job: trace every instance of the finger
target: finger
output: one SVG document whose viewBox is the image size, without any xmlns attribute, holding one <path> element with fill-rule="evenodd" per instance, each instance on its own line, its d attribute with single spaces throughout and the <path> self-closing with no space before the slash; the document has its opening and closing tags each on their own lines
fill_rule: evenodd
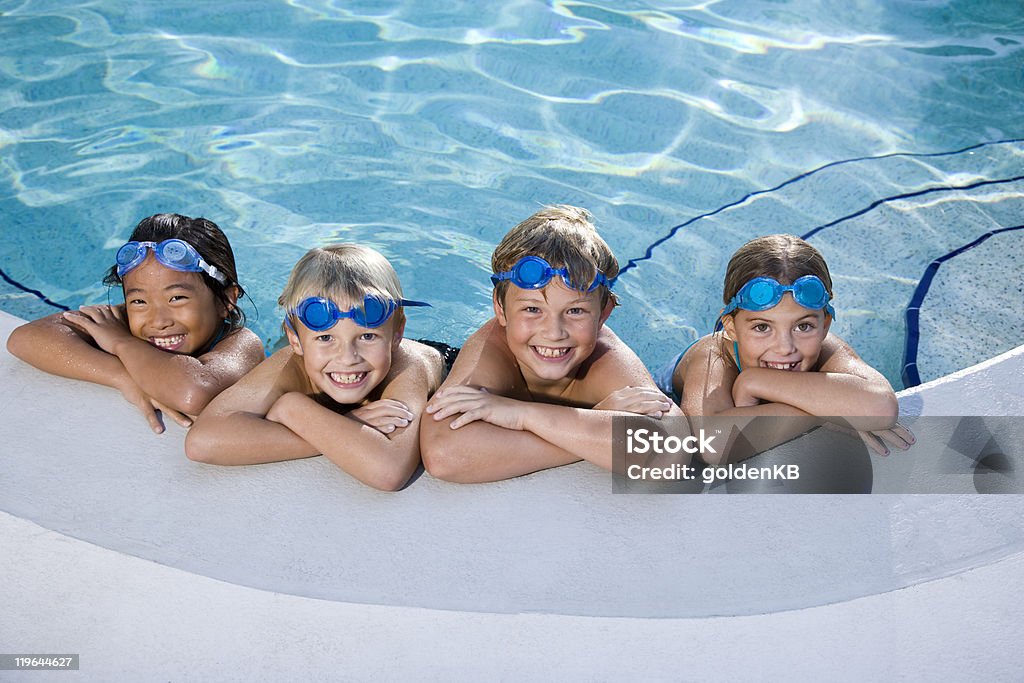
<svg viewBox="0 0 1024 683">
<path fill-rule="evenodd" d="M 450 428 L 454 430 L 478 420 L 482 418 L 482 412 L 478 410 L 470 410 L 470 411 L 463 413 L 450 424 Z"/>
<path fill-rule="evenodd" d="M 893 427 L 892 431 L 906 443 L 909 445 L 916 443 L 916 438 L 912 431 L 907 427 L 897 422 L 897 424 Z"/>
<path fill-rule="evenodd" d="M 159 434 L 163 433 L 165 429 L 155 409 L 147 403 L 137 407 L 141 412 L 154 433 Z"/>
<path fill-rule="evenodd" d="M 157 401 L 151 399 L 151 404 L 165 416 L 170 418 L 179 425 L 184 428 L 188 428 L 192 426 L 192 419 L 188 416 L 176 410 L 169 408 Z"/>
<path fill-rule="evenodd" d="M 861 437 L 863 441 L 868 447 L 872 451 L 877 454 L 884 457 L 889 455 L 889 450 L 879 437 L 870 432 L 859 431 L 858 433 Z"/>
<path fill-rule="evenodd" d="M 441 421 L 458 414 L 465 412 L 464 408 L 457 404 L 449 404 L 438 409 L 432 416 L 435 421 Z"/>
<path fill-rule="evenodd" d="M 86 322 L 92 322 L 90 318 L 76 311 L 67 311 L 62 314 L 64 321 L 80 329 L 85 329 Z"/>
<path fill-rule="evenodd" d="M 907 441 L 904 437 L 893 430 L 885 430 L 880 432 L 874 432 L 874 435 L 890 447 L 899 450 L 904 451 L 909 449 L 912 443 Z"/>
<path fill-rule="evenodd" d="M 386 426 L 393 428 L 407 427 L 410 423 L 410 421 L 403 418 L 390 417 L 386 418 L 382 418 L 364 422 L 367 424 L 375 428 L 379 429 Z"/>
</svg>

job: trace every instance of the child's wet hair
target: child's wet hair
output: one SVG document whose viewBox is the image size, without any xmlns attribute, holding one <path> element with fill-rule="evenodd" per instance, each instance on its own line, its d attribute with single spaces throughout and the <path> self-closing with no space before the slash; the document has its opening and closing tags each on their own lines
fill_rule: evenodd
<svg viewBox="0 0 1024 683">
<path fill-rule="evenodd" d="M 397 302 L 403 299 L 403 292 L 396 272 L 388 260 L 380 253 L 368 247 L 347 243 L 342 243 L 312 249 L 302 256 L 293 268 L 278 303 L 291 316 L 302 301 L 310 297 L 325 297 L 340 306 L 360 306 L 367 295 L 382 299 L 390 299 Z M 400 306 L 393 316 L 399 328 L 405 320 L 404 311 Z"/>
<path fill-rule="evenodd" d="M 786 234 L 774 234 L 753 239 L 745 244 L 733 254 L 726 271 L 723 289 L 723 303 L 728 304 L 746 283 L 755 277 L 770 277 L 785 285 L 791 284 L 797 279 L 806 275 L 815 275 L 823 282 L 831 300 L 832 294 L 832 282 L 826 262 L 820 253 L 811 245 L 799 237 Z"/>
<path fill-rule="evenodd" d="M 492 257 L 492 273 L 508 272 L 523 256 L 537 256 L 544 259 L 554 268 L 567 268 L 571 283 L 584 292 L 594 280 L 599 271 L 611 282 L 619 273 L 619 264 L 607 243 L 601 238 L 593 224 L 591 214 L 585 209 L 567 205 L 556 205 L 545 207 L 511 229 L 494 250 Z M 511 282 L 501 281 L 495 285 L 498 301 L 503 304 Z M 610 298 L 614 301 L 614 294 L 603 284 L 599 289 L 602 309 Z"/>
<path fill-rule="evenodd" d="M 168 239 L 179 239 L 194 247 L 203 259 L 227 277 L 227 283 L 222 283 L 204 272 L 198 273 L 213 293 L 216 299 L 228 311 L 226 319 L 232 330 L 245 326 L 245 314 L 237 303 L 233 303 L 228 293 L 231 288 L 237 288 L 236 302 L 244 296 L 245 292 L 238 280 L 234 255 L 227 237 L 215 223 L 203 217 L 194 218 L 180 214 L 164 213 L 150 216 L 140 220 L 127 241 L 150 241 L 158 243 Z M 124 285 L 114 264 L 104 278 L 103 283 L 109 286 Z"/>
</svg>

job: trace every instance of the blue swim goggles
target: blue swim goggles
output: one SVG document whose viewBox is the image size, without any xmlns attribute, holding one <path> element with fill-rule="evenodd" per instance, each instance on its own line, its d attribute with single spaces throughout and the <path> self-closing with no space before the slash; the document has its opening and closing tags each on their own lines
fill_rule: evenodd
<svg viewBox="0 0 1024 683">
<path fill-rule="evenodd" d="M 795 301 L 805 308 L 815 310 L 824 309 L 835 320 L 834 308 L 828 303 L 830 296 L 823 282 L 816 275 L 806 275 L 797 279 L 790 285 L 783 285 L 773 278 L 765 277 L 756 277 L 747 282 L 722 310 L 720 316 L 727 315 L 738 308 L 750 311 L 763 311 L 774 307 L 779 303 L 786 292 L 791 292 Z"/>
<path fill-rule="evenodd" d="M 159 263 L 174 270 L 186 272 L 204 272 L 223 284 L 228 284 L 228 277 L 214 266 L 207 263 L 193 246 L 180 239 L 168 239 L 158 243 L 150 241 L 131 241 L 122 246 L 116 253 L 117 275 L 122 277 L 142 263 L 146 259 L 147 250 L 151 249 Z"/>
<path fill-rule="evenodd" d="M 292 313 L 310 330 L 320 332 L 334 327 L 340 319 L 350 318 L 358 326 L 366 328 L 375 328 L 385 324 L 400 306 L 432 306 L 428 303 L 403 299 L 397 301 L 378 298 L 367 294 L 363 300 L 362 306 L 343 311 L 332 301 L 323 297 L 311 297 L 304 299 Z M 290 319 L 286 317 L 286 323 L 291 327 Z"/>
<path fill-rule="evenodd" d="M 509 271 L 491 274 L 491 281 L 495 285 L 503 281 L 510 281 L 520 289 L 539 289 L 545 287 L 555 275 L 560 275 L 566 286 L 570 289 L 582 291 L 571 282 L 569 273 L 567 268 L 554 268 L 543 258 L 536 256 L 523 256 Z M 615 280 L 609 280 L 603 273 L 598 272 L 594 280 L 585 291 L 589 293 L 603 284 L 611 290 Z"/>
</svg>

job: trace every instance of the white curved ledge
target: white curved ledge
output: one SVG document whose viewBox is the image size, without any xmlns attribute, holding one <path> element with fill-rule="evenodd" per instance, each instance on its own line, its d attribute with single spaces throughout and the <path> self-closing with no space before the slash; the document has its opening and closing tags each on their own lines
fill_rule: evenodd
<svg viewBox="0 0 1024 683">
<path fill-rule="evenodd" d="M 1020 634 L 1021 608 L 1008 606 L 1024 581 L 1024 500 L 1019 496 L 936 495 L 930 496 L 613 496 L 608 475 L 584 463 L 492 485 L 458 486 L 422 476 L 398 495 L 375 492 L 354 482 L 321 458 L 259 467 L 223 468 L 193 464 L 182 456 L 183 431 L 172 425 L 158 438 L 111 389 L 46 376 L 0 352 L 0 442 L 5 444 L 0 490 L 0 599 L 9 606 L 0 635 L 6 651 L 81 651 L 83 667 L 105 678 L 211 671 L 218 680 L 327 670 L 323 662 L 346 662 L 345 671 L 464 673 L 492 671 L 500 664 L 527 676 L 551 671 L 724 677 L 756 659 L 760 671 L 787 672 L 798 642 L 818 648 L 805 661 L 811 669 L 825 671 L 840 658 L 851 674 L 890 672 L 886 660 L 920 673 L 1005 673 L 1020 657 L 1005 638 Z M 1020 382 L 1024 346 L 983 364 L 900 395 L 904 413 L 929 415 L 1020 415 L 1024 400 Z M 957 631 L 957 650 L 974 647 L 979 659 L 961 661 L 921 635 L 949 638 Z M 20 321 L 0 313 L 0 340 Z M 715 656 L 702 665 L 686 657 L 696 647 Z M 774 650 L 772 634 L 788 634 L 790 645 Z M 859 634 L 860 642 L 834 638 L 839 634 Z M 327 659 L 309 661 L 310 651 L 322 651 Z M 266 670 L 251 658 L 265 652 Z"/>
</svg>

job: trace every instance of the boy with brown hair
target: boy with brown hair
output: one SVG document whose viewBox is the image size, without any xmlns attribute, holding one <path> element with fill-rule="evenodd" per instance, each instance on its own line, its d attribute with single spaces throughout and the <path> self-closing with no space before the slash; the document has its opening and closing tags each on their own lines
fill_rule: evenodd
<svg viewBox="0 0 1024 683">
<path fill-rule="evenodd" d="M 428 403 L 421 425 L 421 450 L 426 470 L 436 477 L 457 482 L 495 481 L 585 459 L 607 469 L 612 469 L 612 417 L 626 413 L 659 418 L 664 415 L 682 416 L 681 411 L 657 387 L 641 361 L 605 324 L 617 301 L 611 290 L 619 269 L 614 255 L 592 225 L 588 211 L 570 206 L 548 206 L 510 230 L 492 255 L 494 317 L 468 339 L 447 380 Z"/>
</svg>

